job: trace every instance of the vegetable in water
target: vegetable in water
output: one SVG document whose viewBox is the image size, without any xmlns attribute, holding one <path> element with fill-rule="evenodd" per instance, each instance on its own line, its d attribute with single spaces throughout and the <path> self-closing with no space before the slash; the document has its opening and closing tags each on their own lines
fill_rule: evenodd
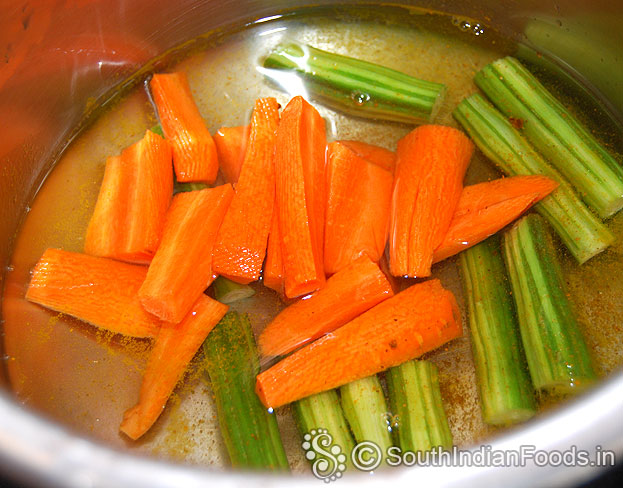
<svg viewBox="0 0 623 488">
<path fill-rule="evenodd" d="M 443 405 L 438 379 L 437 367 L 431 361 L 409 361 L 390 369 L 386 375 L 392 411 L 394 415 L 393 422 L 396 442 L 403 452 L 410 451 L 416 453 L 422 453 L 435 448 L 451 449 L 453 441 Z"/>
<path fill-rule="evenodd" d="M 164 138 L 164 133 L 160 124 L 156 124 L 149 129 L 149 130 L 154 133 Z"/>
<path fill-rule="evenodd" d="M 515 301 L 523 345 L 533 384 L 537 391 L 558 394 L 572 393 L 584 388 L 596 379 L 588 349 L 568 298 L 552 240 L 545 223 L 539 215 L 531 214 L 520 219 L 503 237 L 504 255 L 512 287 L 512 295 Z"/>
<path fill-rule="evenodd" d="M 260 353 L 265 356 L 274 356 L 283 355 L 340 327 L 382 301 L 394 295 L 391 286 L 386 277 L 377 264 L 373 262 L 367 256 L 363 256 L 331 277 L 323 288 L 307 297 L 299 300 L 281 311 L 266 327 L 259 336 Z"/>
<path fill-rule="evenodd" d="M 125 412 L 120 428 L 131 439 L 136 440 L 147 432 L 159 417 L 175 387 L 184 374 L 188 365 L 199 349 L 210 332 L 226 313 L 229 307 L 202 294 L 185 318 L 177 325 L 165 324 L 161 327 L 152 349 L 144 372 L 137 404 Z"/>
<path fill-rule="evenodd" d="M 541 175 L 546 176 L 558 182 L 559 186 L 550 196 L 537 204 L 535 209 L 546 218 L 558 234 L 563 242 L 580 264 L 603 251 L 614 242 L 614 236 L 608 229 L 583 203 L 568 182 L 535 151 L 526 140 L 511 124 L 508 120 L 479 94 L 474 94 L 460 102 L 453 113 L 456 120 L 461 124 L 484 154 L 490 159 L 505 173 L 512 176 L 519 175 Z"/>
<path fill-rule="evenodd" d="M 325 202 L 325 159 L 326 143 L 325 122 L 315 108 L 308 103 L 301 97 L 295 97 L 285 106 L 277 132 L 274 155 L 276 178 L 276 201 L 281 241 L 285 294 L 289 299 L 301 296 L 321 288 L 325 282 L 323 257 Z"/>
<path fill-rule="evenodd" d="M 395 70 L 372 63 L 328 52 L 303 44 L 291 41 L 280 45 L 273 50 L 263 62 L 264 74 L 288 91 L 290 82 L 289 72 L 294 72 L 303 77 L 305 84 L 312 98 L 317 97 L 327 104 L 357 116 L 411 123 L 432 122 L 443 100 L 446 88 L 443 84 L 421 80 Z"/>
<path fill-rule="evenodd" d="M 279 124 L 279 105 L 274 98 L 262 98 L 256 100 L 253 112 L 248 143 L 238 181 L 235 187 L 235 194 L 223 220 L 213 252 L 213 266 L 216 273 L 239 283 L 246 284 L 259 279 L 266 252 L 268 238 L 274 209 L 275 195 L 275 170 L 273 158 L 276 131 Z"/>
<path fill-rule="evenodd" d="M 139 141 L 124 149 L 120 156 L 114 156 L 107 159 L 104 175 L 95 208 L 87 229 L 84 250 L 88 254 L 139 263 L 149 263 L 157 249 L 161 237 L 165 214 L 170 203 L 173 184 L 171 147 L 167 141 L 150 131 L 146 131 L 145 136 Z"/>
<path fill-rule="evenodd" d="M 460 131 L 450 127 L 435 125 L 419 126 L 398 142 L 396 169 L 392 199 L 389 247 L 390 269 L 394 276 L 423 277 L 430 276 L 434 250 L 441 244 L 450 224 L 463 187 L 463 179 L 473 152 L 473 143 Z"/>
<path fill-rule="evenodd" d="M 412 286 L 374 307 L 340 328 L 302 348 L 257 376 L 257 391 L 264 405 L 275 408 L 315 393 L 331 389 L 400 364 L 430 351 L 461 335 L 461 317 L 453 294 L 443 288 L 438 280 L 433 279 Z"/>
<path fill-rule="evenodd" d="M 623 167 L 571 113 L 516 59 L 510 56 L 493 61 L 474 76 L 474 82 L 496 106 L 505 115 L 522 121 L 521 131 L 532 145 L 576 188 L 584 201 L 603 219 L 608 218 L 623 208 Z"/>
<path fill-rule="evenodd" d="M 167 213 L 161 242 L 149 268 L 146 278 L 139 291 L 139 297 L 144 308 L 164 321 L 178 323 L 188 312 L 196 300 L 213 281 L 212 250 L 221 223 L 233 197 L 233 191 L 230 183 L 218 187 L 197 191 L 180 193 L 175 195 Z"/>
<path fill-rule="evenodd" d="M 463 189 L 448 230 L 441 244 L 435 250 L 433 257 L 433 262 L 439 262 L 472 246 L 494 234 L 517 218 L 534 204 L 547 196 L 559 185 L 556 181 L 543 176 L 521 176 L 504 178 L 468 186 Z"/>
<path fill-rule="evenodd" d="M 175 180 L 173 190 L 174 194 L 186 192 L 197 191 L 205 189 L 210 188 L 207 184 L 198 182 L 190 183 L 181 183 Z"/>
<path fill-rule="evenodd" d="M 200 182 L 213 183 L 217 177 L 218 169 L 218 160 L 215 144 L 195 103 L 185 73 L 180 72 L 165 74 L 155 74 L 150 81 L 151 94 L 157 110 L 160 125 L 166 138 L 172 146 L 174 167 L 177 181 L 182 182 Z"/>
<path fill-rule="evenodd" d="M 243 300 L 252 296 L 255 294 L 255 290 L 250 286 L 237 283 L 230 280 L 222 276 L 218 276 L 214 281 L 212 285 L 214 291 L 214 295 L 217 300 L 222 303 L 228 304 Z"/>
<path fill-rule="evenodd" d="M 527 216 L 504 235 L 504 250 L 519 318 L 517 327 L 502 261 L 492 238 L 482 243 L 536 203 L 581 263 L 611 244 L 613 237 L 580 201 L 560 174 L 549 166 L 499 112 L 477 95 L 465 99 L 453 113 L 487 155 L 514 177 L 463 187 L 463 179 L 473 152 L 473 143 L 457 129 L 435 125 L 420 126 L 399 141 L 397 153 L 359 141 L 335 141 L 327 146 L 324 119 L 302 96 L 293 97 L 282 112 L 275 98 L 257 99 L 250 125 L 220 129 L 213 141 L 192 98 L 185 74 L 155 75 L 149 84 L 167 142 L 151 132 L 109 164 L 85 247 L 121 259 L 151 261 L 149 268 L 50 249 L 36 266 L 26 298 L 112 331 L 136 337 L 155 338 L 136 406 L 126 411 L 120 431 L 137 440 L 154 424 L 183 373 L 204 340 L 205 363 L 215 397 L 221 431 L 233 466 L 248 468 L 288 469 L 275 417 L 266 410 L 293 402 L 294 416 L 306 442 L 328 433 L 347 456 L 357 441 L 373 441 L 386 453 L 394 440 L 404 451 L 424 452 L 437 447 L 450 449 L 452 438 L 443 407 L 436 368 L 431 362 L 412 360 L 461 335 L 461 319 L 455 297 L 435 279 L 420 282 L 399 293 L 380 266 L 389 267 L 393 276 L 428 277 L 432 264 L 477 244 L 461 257 L 484 420 L 497 426 L 522 421 L 535 414 L 533 390 L 520 352 L 518 326 L 533 384 L 538 391 L 570 392 L 589 384 L 595 377 L 588 352 L 565 295 L 549 237 L 539 217 Z M 294 43 L 279 46 L 265 61 L 266 74 L 286 69 L 300 72 L 314 93 L 362 115 L 403 121 L 430 120 L 444 92 L 443 85 L 424 82 L 379 66 Z M 623 206 L 623 193 L 616 200 L 618 172 L 605 152 L 572 118 L 564 124 L 553 115 L 567 117 L 559 106 L 550 104 L 551 120 L 545 120 L 535 108 L 551 101 L 511 59 L 487 66 L 476 80 L 500 105 L 503 89 L 517 96 L 503 110 L 520 110 L 526 136 L 553 162 L 552 147 L 562 148 L 556 158 L 575 157 L 569 175 L 581 166 L 605 188 L 588 192 L 586 181 L 574 181 L 587 201 L 606 217 Z M 262 373 L 249 317 L 227 312 L 227 305 L 254 294 L 246 284 L 259 278 L 263 263 L 263 283 L 289 298 L 310 294 L 286 308 L 260 333 L 259 342 L 263 356 L 292 354 Z M 386 370 L 392 417 L 377 373 Z M 208 189 L 218 170 L 217 153 L 226 185 Z M 216 274 L 215 301 L 202 294 Z M 505 75 L 502 84 L 490 79 L 494 69 Z M 525 84 L 539 93 L 522 99 Z M 171 158 L 180 184 L 172 186 Z M 383 255 L 389 235 L 389 264 Z"/>
<path fill-rule="evenodd" d="M 374 262 L 378 262 L 385 251 L 388 235 L 389 216 L 393 183 L 393 170 L 395 155 L 388 150 L 354 141 L 337 141 L 329 144 L 327 150 L 327 185 L 324 248 L 324 268 L 326 273 L 330 275 L 350 264 L 356 258 L 364 254 L 370 257 Z"/>
<path fill-rule="evenodd" d="M 317 435 L 320 442 L 328 440 L 327 435 L 331 437 L 331 444 L 339 447 L 346 457 L 346 466 L 350 465 L 350 454 L 355 445 L 353 438 L 348 426 L 337 392 L 333 390 L 328 390 L 302 399 L 292 404 L 292 411 L 298 428 L 304 440 L 309 442 Z M 330 462 L 326 457 L 321 454 L 317 453 L 316 459 L 321 459 Z M 320 432 L 321 429 L 327 432 Z M 316 432 L 315 436 L 311 433 Z"/>
<path fill-rule="evenodd" d="M 461 273 L 467 305 L 471 336 L 472 350 L 478 381 L 483 419 L 486 423 L 494 425 L 508 425 L 527 420 L 536 413 L 534 394 L 521 344 L 519 328 L 500 246 L 500 240 L 494 236 L 460 254 Z"/>
<path fill-rule="evenodd" d="M 260 368 L 256 346 L 248 316 L 230 311 L 219 323 L 208 337 L 203 346 L 205 361 L 211 387 L 215 397 L 220 428 L 232 466 L 240 468 L 288 470 L 288 463 L 278 429 L 275 414 L 269 413 L 259 400 L 254 390 L 256 376 Z"/>
<path fill-rule="evenodd" d="M 359 379 L 342 386 L 340 390 L 342 407 L 351 429 L 357 442 L 373 442 L 379 447 L 384 458 L 389 448 L 393 445 L 391 435 L 390 414 L 381 384 L 376 374 L 368 377 Z"/>
<path fill-rule="evenodd" d="M 152 338 L 158 335 L 161 323 L 158 319 L 144 310 L 138 298 L 138 291 L 147 273 L 147 267 L 120 262 L 115 260 L 50 248 L 45 251 L 34 268 L 25 299 L 55 311 L 75 317 L 99 328 L 132 337 L 145 338 Z"/>
</svg>

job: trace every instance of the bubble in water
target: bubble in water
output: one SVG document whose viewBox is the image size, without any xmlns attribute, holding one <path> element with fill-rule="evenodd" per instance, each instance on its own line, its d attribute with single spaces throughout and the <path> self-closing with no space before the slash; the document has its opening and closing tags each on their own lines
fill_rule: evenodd
<svg viewBox="0 0 623 488">
<path fill-rule="evenodd" d="M 361 106 L 370 101 L 371 96 L 367 93 L 356 91 L 355 91 L 351 93 L 351 98 L 354 102 L 356 105 Z"/>
<path fill-rule="evenodd" d="M 387 428 L 388 431 L 391 432 L 399 427 L 400 422 L 397 414 L 393 414 L 390 412 L 388 412 L 384 414 L 384 418 Z"/>
<path fill-rule="evenodd" d="M 481 25 L 482 24 L 477 23 L 475 24 L 474 24 L 471 30 L 474 35 L 477 36 L 484 34 L 484 30 Z"/>
<path fill-rule="evenodd" d="M 471 21 L 466 19 L 463 19 L 459 17 L 452 17 L 452 23 L 462 31 L 470 33 L 476 36 L 480 36 L 480 35 L 484 34 L 484 28 L 480 23 Z"/>
</svg>

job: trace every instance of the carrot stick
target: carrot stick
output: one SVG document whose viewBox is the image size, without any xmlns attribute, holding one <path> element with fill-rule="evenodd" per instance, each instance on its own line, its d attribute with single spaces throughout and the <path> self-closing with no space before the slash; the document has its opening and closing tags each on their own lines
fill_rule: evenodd
<svg viewBox="0 0 623 488">
<path fill-rule="evenodd" d="M 359 256 L 366 254 L 375 262 L 379 261 L 384 252 L 387 241 L 390 209 L 393 184 L 393 172 L 384 169 L 393 165 L 393 153 L 384 149 L 359 142 L 349 141 L 338 141 L 328 144 L 327 183 L 327 201 L 324 243 L 324 269 L 327 274 L 332 274 L 347 266 Z M 382 164 L 377 165 L 359 154 L 380 160 Z"/>
<path fill-rule="evenodd" d="M 439 262 L 476 244 L 497 232 L 516 219 L 534 204 L 542 199 L 557 188 L 558 184 L 555 180 L 539 175 L 504 178 L 465 187 L 462 193 L 450 226 L 442 242 L 434 252 L 433 262 Z"/>
<path fill-rule="evenodd" d="M 166 324 L 162 326 L 153 346 L 143 377 L 137 404 L 125 412 L 120 428 L 131 439 L 136 440 L 148 431 L 158 418 L 162 412 L 177 383 L 182 377 L 188 365 L 210 332 L 225 314 L 229 307 L 202 294 L 194 305 L 188 315 L 178 325 Z"/>
<path fill-rule="evenodd" d="M 367 256 L 363 255 L 327 280 L 326 286 L 304 299 L 301 299 L 286 308 L 264 329 L 259 338 L 259 344 L 262 355 L 267 356 L 284 355 L 301 346 L 335 330 L 377 304 L 393 295 L 390 284 L 378 265 Z"/>
<path fill-rule="evenodd" d="M 281 246 L 281 235 L 279 225 L 278 213 L 274 210 L 271 223 L 271 227 L 268 239 L 268 245 L 264 267 L 263 276 L 264 285 L 276 291 L 281 295 L 285 295 L 284 287 L 283 264 Z"/>
<path fill-rule="evenodd" d="M 436 125 L 419 126 L 398 142 L 397 164 L 392 201 L 390 237 L 390 268 L 392 273 L 397 276 L 421 277 L 430 276 L 434 248 L 439 246 L 449 227 L 456 206 L 461 194 L 463 178 L 473 152 L 473 143 L 461 132 L 453 128 Z"/>
<path fill-rule="evenodd" d="M 177 323 L 181 321 L 199 297 L 214 279 L 212 260 L 212 251 L 221 223 L 233 197 L 233 189 L 229 183 L 218 187 L 176 194 L 167 214 L 161 243 L 150 265 L 146 278 L 139 291 L 140 302 L 146 310 L 167 322 Z"/>
<path fill-rule="evenodd" d="M 454 255 L 484 240 L 506 226 L 517 218 L 538 201 L 538 194 L 534 193 L 515 197 L 490 206 L 458 219 L 454 220 L 444 240 L 435 251 L 433 259 L 435 263 Z"/>
<path fill-rule="evenodd" d="M 173 188 L 170 145 L 164 139 L 148 130 L 143 139 L 127 148 L 118 156 L 108 158 L 104 176 L 96 205 L 87 230 L 84 251 L 88 254 L 139 263 L 148 263 L 152 258 L 157 248 L 161 235 L 165 214 L 170 202 Z"/>
<path fill-rule="evenodd" d="M 505 200 L 529 194 L 538 194 L 538 200 L 543 199 L 559 186 L 558 182 L 548 177 L 540 175 L 523 175 L 525 176 L 505 177 L 490 181 L 476 184 L 464 187 L 454 213 L 453 220 L 464 216 L 473 212 L 501 202 Z"/>
<path fill-rule="evenodd" d="M 150 81 L 151 92 L 157 109 L 159 120 L 166 138 L 171 142 L 173 153 L 173 159 L 177 181 L 182 182 L 200 181 L 209 183 L 213 183 L 218 173 L 218 161 L 216 147 L 194 100 L 185 73 L 178 72 L 167 74 L 155 74 Z"/>
<path fill-rule="evenodd" d="M 319 289 L 325 282 L 323 257 L 325 196 L 324 197 L 326 137 L 324 121 L 318 112 L 301 97 L 297 96 L 293 98 L 284 109 L 281 122 L 278 128 L 275 149 L 275 159 L 277 207 L 282 241 L 281 247 L 284 267 L 285 293 L 290 299 Z"/>
<path fill-rule="evenodd" d="M 76 253 L 51 248 L 46 250 L 33 270 L 32 277 L 26 295 L 26 299 L 55 311 L 69 315 L 108 331 L 134 337 L 144 338 L 155 337 L 160 329 L 161 322 L 143 309 L 138 299 L 138 291 L 147 273 L 147 267 L 130 264 L 105 258 Z"/>
<path fill-rule="evenodd" d="M 414 285 L 391 298 L 382 302 L 342 327 L 295 352 L 258 376 L 256 384 L 256 391 L 265 406 L 275 408 L 310 395 L 341 386 L 357 379 L 369 376 L 417 357 L 461 335 L 461 316 L 455 299 L 452 293 L 442 288 L 439 280 L 433 279 Z"/>
<path fill-rule="evenodd" d="M 237 282 L 245 284 L 259 279 L 267 248 L 268 235 L 270 231 L 275 197 L 275 171 L 273 159 L 275 135 L 279 122 L 279 105 L 275 98 L 263 98 L 257 100 L 253 111 L 249 139 L 240 175 L 235 191 L 235 195 L 223 221 L 213 253 L 213 264 L 215 272 Z"/>
<path fill-rule="evenodd" d="M 226 181 L 232 184 L 237 183 L 244 158 L 250 126 L 227 127 L 221 127 L 213 137 L 216 147 L 220 169 Z"/>
</svg>

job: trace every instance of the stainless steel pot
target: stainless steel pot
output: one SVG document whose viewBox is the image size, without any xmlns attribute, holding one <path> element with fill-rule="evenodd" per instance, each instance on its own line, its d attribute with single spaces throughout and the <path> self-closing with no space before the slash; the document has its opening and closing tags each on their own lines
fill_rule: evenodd
<svg viewBox="0 0 623 488">
<path fill-rule="evenodd" d="M 148 59 L 182 42 L 222 26 L 242 24 L 309 5 L 330 5 L 331 0 L 301 1 L 275 0 L 198 1 L 118 0 L 42 0 L 38 2 L 4 2 L 0 28 L 0 123 L 3 133 L 0 146 L 0 263 L 6 267 L 16 231 L 26 208 L 46 174 L 52 161 L 85 113 L 85 107 L 93 105 L 93 99 L 102 96 Z M 79 487 L 96 486 L 204 486 L 209 483 L 289 486 L 293 478 L 220 472 L 140 458 L 107 447 L 69 432 L 62 426 L 23 408 L 7 390 L 0 393 L 0 472 L 30 484 Z M 588 86 L 617 120 L 623 121 L 623 29 L 623 4 L 617 2 L 568 0 L 563 3 L 523 0 L 465 2 L 458 0 L 417 0 L 391 3 L 423 7 L 474 18 L 534 48 Z M 512 450 L 530 444 L 541 450 L 611 450 L 623 457 L 623 372 L 614 373 L 595 390 L 523 427 L 491 441 L 491 450 Z M 455 486 L 492 484 L 510 486 L 560 485 L 575 484 L 597 475 L 601 468 L 595 466 L 573 467 L 557 466 L 538 467 L 534 462 L 515 468 L 471 467 L 397 469 L 383 474 L 383 482 Z M 379 476 L 361 476 L 338 481 L 342 485 L 381 480 Z M 298 483 L 320 486 L 312 477 L 296 479 Z M 341 1 L 345 4 L 363 4 L 368 2 Z"/>
</svg>

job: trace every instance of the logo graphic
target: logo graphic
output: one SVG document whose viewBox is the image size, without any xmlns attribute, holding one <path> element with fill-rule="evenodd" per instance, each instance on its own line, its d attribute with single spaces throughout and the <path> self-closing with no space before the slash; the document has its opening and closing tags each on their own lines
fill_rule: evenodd
<svg viewBox="0 0 623 488">
<path fill-rule="evenodd" d="M 383 453 L 380 447 L 372 441 L 363 441 L 355 446 L 351 454 L 351 459 L 355 467 L 361 471 L 368 472 L 374 471 L 376 469 L 380 467 L 383 457 Z"/>
<path fill-rule="evenodd" d="M 337 445 L 333 445 L 333 438 L 326 429 L 316 429 L 304 435 L 302 447 L 308 460 L 312 462 L 312 471 L 315 476 L 327 483 L 334 481 L 341 477 L 346 468 L 345 464 L 347 457 L 341 451 L 341 447 Z"/>
</svg>

